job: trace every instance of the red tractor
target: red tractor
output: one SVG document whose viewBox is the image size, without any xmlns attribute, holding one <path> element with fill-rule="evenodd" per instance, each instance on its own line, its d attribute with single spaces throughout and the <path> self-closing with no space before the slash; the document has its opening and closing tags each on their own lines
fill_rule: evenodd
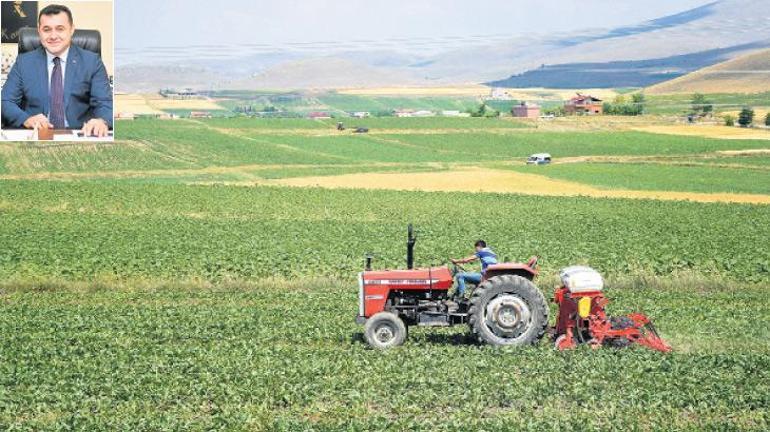
<svg viewBox="0 0 770 432">
<path fill-rule="evenodd" d="M 371 271 L 371 257 L 367 257 L 366 270 L 359 274 L 359 309 L 356 322 L 364 325 L 364 338 L 374 348 L 388 348 L 402 344 L 406 339 L 408 326 L 449 326 L 459 324 L 468 324 L 472 332 L 480 341 L 495 345 L 520 345 L 537 343 L 544 334 L 548 321 L 548 309 L 545 298 L 532 281 L 537 274 L 537 258 L 533 257 L 528 263 L 501 263 L 488 266 L 482 281 L 472 292 L 468 300 L 449 301 L 448 291 L 452 288 L 454 272 L 445 266 L 413 269 L 414 246 L 416 241 L 411 224 L 409 225 L 407 244 L 407 270 Z"/>
<path fill-rule="evenodd" d="M 451 270 L 445 266 L 413 269 L 415 240 L 412 225 L 408 225 L 407 270 L 372 271 L 371 256 L 367 257 L 365 271 L 359 273 L 359 309 L 356 322 L 364 325 L 364 336 L 368 344 L 375 348 L 388 348 L 405 343 L 408 326 L 449 326 L 466 323 L 479 341 L 499 346 L 518 346 L 537 343 L 544 335 L 548 322 L 548 309 L 544 296 L 532 281 L 538 273 L 536 256 L 527 263 L 501 263 L 488 266 L 481 283 L 471 291 L 470 298 L 451 301 L 448 296 L 458 265 Z M 608 317 L 604 308 L 609 301 L 602 294 L 603 280 L 596 271 L 587 267 L 572 266 L 561 271 L 562 286 L 557 289 L 554 298 L 559 307 L 556 325 L 552 330 L 556 348 L 561 350 L 573 348 L 580 342 L 596 347 L 606 345 L 621 347 L 636 343 L 666 353 L 672 349 L 661 340 L 648 318 L 641 314 L 633 314 L 623 317 Z"/>
</svg>

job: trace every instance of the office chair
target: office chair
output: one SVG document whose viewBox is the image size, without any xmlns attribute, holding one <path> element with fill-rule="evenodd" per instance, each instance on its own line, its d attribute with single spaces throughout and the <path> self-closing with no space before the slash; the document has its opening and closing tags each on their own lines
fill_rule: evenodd
<svg viewBox="0 0 770 432">
<path fill-rule="evenodd" d="M 101 36 L 99 30 L 84 30 L 76 29 L 72 39 L 73 44 L 83 49 L 94 52 L 101 57 Z M 37 29 L 33 28 L 24 28 L 19 31 L 18 54 L 20 54 L 34 50 L 41 46 L 41 43 L 38 34 Z"/>
</svg>

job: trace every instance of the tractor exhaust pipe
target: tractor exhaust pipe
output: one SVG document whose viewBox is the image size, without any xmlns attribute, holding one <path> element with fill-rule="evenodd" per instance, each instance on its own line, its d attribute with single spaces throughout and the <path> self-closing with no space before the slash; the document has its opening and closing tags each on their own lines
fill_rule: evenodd
<svg viewBox="0 0 770 432">
<path fill-rule="evenodd" d="M 407 269 L 413 269 L 414 265 L 414 247 L 416 240 L 414 233 L 412 224 L 408 224 L 407 254 L 406 258 L 407 264 Z"/>
</svg>

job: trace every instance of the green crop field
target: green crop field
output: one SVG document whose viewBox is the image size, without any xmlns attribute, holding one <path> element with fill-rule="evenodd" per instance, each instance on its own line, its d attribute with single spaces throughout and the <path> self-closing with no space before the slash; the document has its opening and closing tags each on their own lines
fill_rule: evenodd
<svg viewBox="0 0 770 432">
<path fill-rule="evenodd" d="M 770 426 L 770 301 L 766 298 L 770 276 L 770 205 L 446 191 L 438 192 L 320 188 L 280 186 L 281 179 L 379 172 L 394 176 L 419 172 L 450 178 L 458 170 L 489 168 L 513 177 L 525 173 L 608 189 L 768 195 L 766 140 L 723 140 L 603 129 L 548 131 L 508 119 L 390 118 L 354 120 L 372 129 L 368 136 L 335 131 L 336 121 L 235 119 L 118 122 L 115 144 L 0 143 L 0 430 L 767 430 Z M 465 326 L 442 329 L 410 328 L 407 344 L 384 353 L 367 348 L 353 319 L 357 310 L 357 276 L 370 252 L 377 268 L 404 268 L 406 224 L 418 227 L 417 265 L 445 265 L 449 258 L 468 255 L 476 238 L 486 238 L 501 258 L 518 261 L 541 255 L 537 286 L 550 298 L 560 268 L 576 263 L 596 267 L 607 279 L 610 314 L 642 311 L 651 317 L 674 353 L 662 354 L 638 348 L 555 352 L 548 337 L 533 347 L 498 349 L 470 341 Z M 544 151 L 572 163 L 523 167 L 524 156 Z M 761 150 L 757 156 L 730 156 L 721 150 Z"/>
<path fill-rule="evenodd" d="M 79 183 L 8 181 L 0 191 L 3 224 L 0 228 L 0 278 L 37 275 L 78 280 L 101 276 L 224 279 L 320 276 L 350 278 L 360 269 L 366 252 L 375 252 L 383 266 L 399 265 L 403 260 L 403 230 L 409 221 L 419 225 L 422 235 L 419 260 L 422 264 L 440 264 L 466 251 L 469 236 L 493 239 L 500 254 L 521 261 L 536 253 L 543 257 L 543 269 L 549 272 L 576 262 L 588 263 L 611 275 L 639 271 L 661 275 L 683 270 L 757 282 L 770 282 L 770 254 L 765 243 L 770 234 L 770 210 L 767 206 L 698 204 L 671 202 L 522 197 L 491 194 L 434 193 L 238 187 L 134 184 L 117 182 Z M 692 224 L 692 214 L 698 214 L 699 224 Z M 623 216 L 616 210 L 622 204 Z"/>
<path fill-rule="evenodd" d="M 766 430 L 768 423 L 770 353 L 767 342 L 770 312 L 764 286 L 707 286 L 677 283 L 636 288 L 631 283 L 617 283 L 607 293 L 615 299 L 610 311 L 645 308 L 677 350 L 670 356 L 640 349 L 556 352 L 548 344 L 524 349 L 497 349 L 467 342 L 461 329 L 412 329 L 408 344 L 386 353 L 367 349 L 360 339 L 360 329 L 351 320 L 357 309 L 354 284 L 328 281 L 266 282 L 253 283 L 206 284 L 38 285 L 3 287 L 0 359 L 0 426 L 5 430 L 431 430 L 554 430 L 559 429 Z"/>
<path fill-rule="evenodd" d="M 726 150 L 763 149 L 767 147 L 767 140 L 727 140 L 621 131 L 575 132 L 546 132 L 527 127 L 518 122 L 498 119 L 406 118 L 363 119 L 360 123 L 373 128 L 371 134 L 353 134 L 348 131 L 336 132 L 333 121 L 291 120 L 267 120 L 238 118 L 201 121 L 170 121 L 142 120 L 120 123 L 120 135 L 116 144 L 50 145 L 18 145 L 10 143 L 0 143 L 0 173 L 13 174 L 58 173 L 107 173 L 117 171 L 177 170 L 254 165 L 347 165 L 351 164 L 441 162 L 466 163 L 520 161 L 535 152 L 549 152 L 556 158 L 579 156 L 613 156 L 700 155 Z M 399 131 L 398 134 L 378 134 L 377 127 L 387 131 Z"/>
<path fill-rule="evenodd" d="M 542 167 L 536 166 L 523 166 L 514 168 L 521 172 L 539 174 L 554 178 L 589 184 L 611 189 L 684 191 L 713 193 L 718 192 L 763 194 L 770 195 L 770 169 L 755 169 L 722 167 L 662 165 L 653 163 L 633 164 L 583 163 L 585 164 L 565 164 Z"/>
<path fill-rule="evenodd" d="M 458 134 L 431 134 L 389 135 L 388 138 L 412 145 L 439 151 L 449 151 L 474 155 L 480 159 L 491 159 L 522 158 L 534 153 L 545 152 L 552 154 L 554 158 L 575 156 L 640 155 L 673 155 L 705 153 L 726 150 L 763 149 L 768 147 L 768 140 L 727 140 L 669 135 L 661 135 L 639 132 L 611 132 L 607 131 L 591 132 L 533 132 L 523 131 L 518 133 L 494 134 L 476 134 L 469 136 Z"/>
</svg>

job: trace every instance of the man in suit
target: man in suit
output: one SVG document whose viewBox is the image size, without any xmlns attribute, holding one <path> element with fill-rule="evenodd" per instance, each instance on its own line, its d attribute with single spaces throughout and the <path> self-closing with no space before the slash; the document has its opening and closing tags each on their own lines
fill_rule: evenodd
<svg viewBox="0 0 770 432">
<path fill-rule="evenodd" d="M 4 122 L 10 127 L 71 129 L 81 129 L 86 136 L 106 137 L 113 121 L 113 106 L 112 93 L 104 64 L 97 54 L 71 44 L 74 29 L 71 11 L 66 6 L 50 5 L 41 10 L 38 17 L 38 32 L 42 46 L 35 50 L 19 55 L 8 76 L 2 91 L 2 114 Z"/>
</svg>

